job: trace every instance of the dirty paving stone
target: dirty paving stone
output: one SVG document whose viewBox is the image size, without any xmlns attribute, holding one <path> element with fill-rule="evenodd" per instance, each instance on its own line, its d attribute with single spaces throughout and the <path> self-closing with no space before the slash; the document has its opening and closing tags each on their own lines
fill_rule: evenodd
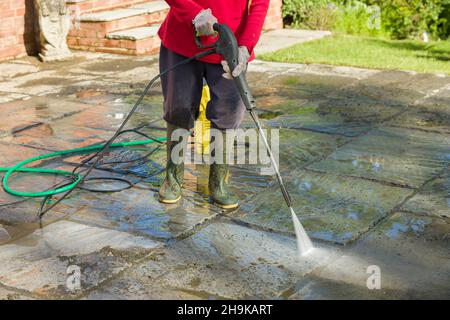
<svg viewBox="0 0 450 320">
<path fill-rule="evenodd" d="M 410 128 L 421 129 L 429 131 L 434 131 L 449 134 L 450 132 L 450 84 L 443 88 L 438 89 L 430 94 L 430 96 L 414 105 L 409 107 L 406 112 L 390 121 L 388 124 L 392 126 L 396 126 Z"/>
<path fill-rule="evenodd" d="M 185 290 L 174 289 L 160 286 L 157 284 L 153 284 L 148 281 L 143 282 L 141 279 L 138 279 L 128 274 L 126 278 L 122 277 L 113 280 L 107 284 L 96 289 L 83 299 L 88 300 L 200 300 L 205 298 L 202 293 L 192 292 Z"/>
<path fill-rule="evenodd" d="M 308 234 L 313 239 L 342 244 L 355 240 L 388 214 L 394 207 L 412 193 L 412 190 L 396 187 L 385 186 L 379 183 L 366 180 L 351 178 L 344 179 L 340 176 L 332 174 L 323 174 L 306 172 L 297 170 L 285 177 L 285 184 L 291 195 L 294 209 Z M 239 210 L 232 214 L 233 218 L 261 227 L 277 231 L 294 234 L 293 223 L 290 215 L 278 186 L 274 186 L 256 196 L 248 203 L 242 204 Z"/>
<path fill-rule="evenodd" d="M 158 287 L 173 291 L 175 296 L 181 291 L 204 299 L 225 298 L 241 299 L 248 298 L 274 298 L 304 275 L 320 265 L 325 264 L 337 255 L 336 249 L 330 249 L 329 255 L 313 254 L 307 257 L 299 258 L 295 238 L 255 230 L 225 222 L 211 224 L 196 234 L 169 247 L 151 259 L 126 272 L 116 282 L 127 283 L 128 287 L 136 280 L 147 288 Z M 114 291 L 109 285 L 108 292 Z"/>
<path fill-rule="evenodd" d="M 0 265 L 0 283 L 6 286 L 28 291 L 41 297 L 72 297 L 72 293 L 66 286 L 68 267 L 74 265 L 79 267 L 81 272 L 81 291 L 93 288 L 120 271 L 130 266 L 135 259 L 142 257 L 161 245 L 160 243 L 140 237 L 136 237 L 126 233 L 93 227 L 66 221 L 61 221 L 52 224 L 12 243 L 0 246 L 0 259 L 5 262 Z"/>
<path fill-rule="evenodd" d="M 413 197 L 403 204 L 400 210 L 422 214 L 426 214 L 434 216 L 440 216 L 450 218 L 450 168 L 447 168 L 444 173 L 437 178 L 429 182 Z"/>
<path fill-rule="evenodd" d="M 20 293 L 10 290 L 0 287 L 0 300 L 31 300 L 31 298 L 24 295 Z"/>
<path fill-rule="evenodd" d="M 326 159 L 308 166 L 309 169 L 344 174 L 372 179 L 413 187 L 418 187 L 444 169 L 450 159 L 450 136 L 398 128 L 382 127 L 373 130 L 368 134 L 345 145 Z"/>
<path fill-rule="evenodd" d="M 303 129 L 310 130 L 318 132 L 343 135 L 349 137 L 356 137 L 370 130 L 371 126 L 370 124 L 362 122 L 348 122 L 342 115 L 336 114 L 321 114 L 319 106 L 298 104 L 294 100 L 286 104 L 277 106 L 276 110 L 282 113 L 284 109 L 291 110 L 286 112 L 286 114 L 267 121 L 267 126 L 278 128 Z"/>
<path fill-rule="evenodd" d="M 296 299 L 441 299 L 447 299 L 450 295 L 450 289 L 448 285 L 450 276 L 450 224 L 448 220 L 434 217 L 419 216 L 412 214 L 398 212 L 387 219 L 341 257 L 324 268 L 314 271 L 297 284 L 298 291 L 289 298 Z M 368 273 L 368 266 L 378 266 L 381 277 L 381 290 L 368 290 L 367 285 L 368 279 L 372 272 Z"/>
<path fill-rule="evenodd" d="M 424 97 L 431 91 L 442 87 L 447 84 L 449 81 L 448 77 L 442 77 L 432 74 L 421 74 L 409 72 L 397 71 L 384 71 L 373 75 L 358 83 L 358 91 L 369 97 L 383 101 L 390 101 L 398 104 L 402 104 L 406 105 L 413 104 L 419 99 Z"/>
</svg>

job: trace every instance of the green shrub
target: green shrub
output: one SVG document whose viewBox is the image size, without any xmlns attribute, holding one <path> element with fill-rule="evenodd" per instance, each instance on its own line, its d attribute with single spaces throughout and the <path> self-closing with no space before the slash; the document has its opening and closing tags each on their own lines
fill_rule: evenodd
<svg viewBox="0 0 450 320">
<path fill-rule="evenodd" d="M 292 27 L 314 29 L 326 29 L 338 32 L 359 35 L 378 36 L 383 35 L 398 39 L 415 38 L 420 37 L 423 32 L 427 32 L 432 38 L 447 39 L 450 35 L 450 0 L 328 0 L 284 0 L 283 10 L 284 24 Z M 380 17 L 381 24 L 376 26 L 376 7 L 381 10 Z"/>
<path fill-rule="evenodd" d="M 340 33 L 355 35 L 374 36 L 379 36 L 385 33 L 384 32 L 381 23 L 381 11 L 379 7 L 375 5 L 370 6 L 360 1 L 349 1 L 340 4 L 333 27 L 333 31 Z"/>
<path fill-rule="evenodd" d="M 328 30 L 332 28 L 335 20 L 335 11 L 333 7 L 329 6 L 329 0 L 283 0 L 283 14 L 284 24 L 296 28 L 303 28 L 321 30 Z"/>
<path fill-rule="evenodd" d="M 400 39 L 412 38 L 420 36 L 425 31 L 435 38 L 446 38 L 449 36 L 450 10 L 450 0 L 365 0 L 366 3 L 379 5 L 382 10 L 382 19 L 383 27 L 390 33 L 393 38 Z"/>
</svg>

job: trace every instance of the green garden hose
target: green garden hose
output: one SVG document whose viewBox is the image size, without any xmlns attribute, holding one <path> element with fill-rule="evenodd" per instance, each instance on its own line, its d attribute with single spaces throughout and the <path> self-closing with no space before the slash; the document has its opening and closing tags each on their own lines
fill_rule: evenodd
<svg viewBox="0 0 450 320">
<path fill-rule="evenodd" d="M 111 148 L 120 148 L 132 146 L 143 145 L 158 142 L 166 141 L 168 138 L 159 138 L 129 142 L 113 143 L 119 135 L 129 130 L 122 131 L 144 98 L 157 80 L 171 71 L 190 62 L 208 55 L 215 53 L 215 49 L 211 49 L 206 51 L 203 51 L 194 56 L 181 61 L 173 65 L 151 79 L 125 119 L 111 138 L 105 144 L 75 149 L 59 151 L 44 155 L 34 157 L 23 161 L 9 168 L 0 168 L 0 172 L 7 172 L 3 178 L 3 188 L 8 193 L 16 196 L 32 198 L 33 197 L 44 197 L 38 215 L 40 218 L 60 203 L 76 189 L 78 185 L 83 183 L 102 158 L 105 153 Z M 55 174 L 59 175 L 70 176 L 73 180 L 72 182 L 55 188 L 40 192 L 22 192 L 11 189 L 8 184 L 9 177 L 16 172 L 27 172 L 47 174 Z M 83 153 L 97 151 L 93 157 L 93 161 L 89 166 L 84 175 L 78 173 L 61 170 L 41 168 L 24 168 L 22 167 L 33 162 L 54 157 L 77 153 Z M 64 193 L 60 198 L 47 207 L 44 207 L 47 200 L 53 195 Z M 82 164 L 74 169 L 76 170 L 84 164 Z"/>
<path fill-rule="evenodd" d="M 44 197 L 66 192 L 74 188 L 82 180 L 82 176 L 80 174 L 62 170 L 39 168 L 23 168 L 24 166 L 33 162 L 60 156 L 71 154 L 91 152 L 104 149 L 104 145 L 96 145 L 91 146 L 55 152 L 30 158 L 20 162 L 13 166 L 14 167 L 4 168 L 0 167 L 0 172 L 6 172 L 3 178 L 3 187 L 6 192 L 13 195 L 23 197 Z M 64 175 L 74 178 L 73 182 L 60 188 L 52 189 L 40 192 L 22 192 L 11 189 L 8 183 L 10 176 L 16 172 L 21 172 Z M 156 142 L 166 141 L 168 139 L 164 137 L 160 138 L 134 141 L 114 143 L 109 146 L 109 148 L 119 148 L 150 144 Z"/>
</svg>

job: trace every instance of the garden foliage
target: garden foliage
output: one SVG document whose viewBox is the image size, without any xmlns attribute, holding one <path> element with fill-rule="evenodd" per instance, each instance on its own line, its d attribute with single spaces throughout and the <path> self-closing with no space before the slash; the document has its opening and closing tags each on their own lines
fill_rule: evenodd
<svg viewBox="0 0 450 320">
<path fill-rule="evenodd" d="M 326 29 L 341 33 L 375 36 L 388 36 L 395 39 L 418 38 L 426 31 L 432 38 L 447 39 L 450 35 L 450 0 L 328 0 L 284 0 L 283 13 L 285 24 L 295 27 L 314 29 Z"/>
</svg>

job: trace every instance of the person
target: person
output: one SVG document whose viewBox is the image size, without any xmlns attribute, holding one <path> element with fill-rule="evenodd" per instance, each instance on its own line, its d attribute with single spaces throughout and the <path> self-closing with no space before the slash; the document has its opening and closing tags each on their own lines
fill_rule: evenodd
<svg viewBox="0 0 450 320">
<path fill-rule="evenodd" d="M 181 190 L 183 182 L 184 166 L 183 161 L 173 161 L 172 152 L 180 141 L 172 141 L 172 133 L 178 129 L 191 130 L 198 116 L 204 79 L 209 86 L 211 98 L 205 111 L 213 129 L 218 129 L 223 135 L 222 141 L 226 141 L 227 130 L 238 128 L 244 116 L 245 108 L 232 78 L 246 71 L 248 61 L 254 59 L 254 49 L 259 39 L 268 10 L 269 0 L 166 0 L 171 9 L 158 32 L 162 42 L 160 52 L 160 71 L 166 70 L 175 64 L 202 51 L 195 42 L 195 35 L 200 36 L 203 44 L 214 43 L 215 32 L 212 26 L 216 23 L 228 25 L 235 35 L 239 46 L 239 63 L 233 71 L 219 54 L 212 54 L 178 67 L 161 78 L 161 82 L 164 99 L 164 118 L 167 123 L 167 153 L 166 176 L 159 192 L 160 202 L 169 204 L 178 202 L 181 198 Z M 227 160 L 223 163 L 211 163 L 209 173 L 209 193 L 215 204 L 226 209 L 238 207 L 238 199 L 231 191 L 228 184 L 229 170 Z"/>
</svg>

